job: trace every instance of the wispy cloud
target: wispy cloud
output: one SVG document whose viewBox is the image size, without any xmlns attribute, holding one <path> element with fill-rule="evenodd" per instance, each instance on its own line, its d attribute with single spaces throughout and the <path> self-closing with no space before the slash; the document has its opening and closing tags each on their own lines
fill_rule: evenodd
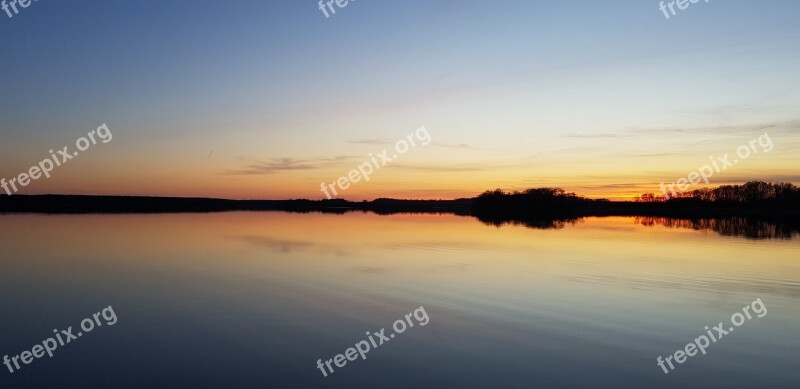
<svg viewBox="0 0 800 389">
<path fill-rule="evenodd" d="M 347 142 L 353 144 L 374 145 L 393 145 L 395 142 L 385 139 L 379 139 L 369 139 L 351 140 Z M 430 145 L 446 148 L 461 149 L 473 149 L 475 148 L 465 143 L 448 143 L 434 142 Z"/>
<path fill-rule="evenodd" d="M 606 138 L 617 138 L 641 136 L 677 134 L 688 135 L 702 135 L 718 137 L 722 135 L 728 135 L 745 134 L 772 129 L 790 132 L 800 129 L 800 119 L 787 120 L 789 121 L 756 123 L 747 125 L 726 125 L 691 127 L 643 127 L 633 126 L 613 132 L 595 133 L 570 133 L 562 136 L 566 138 L 583 138 L 587 139 Z"/>
<path fill-rule="evenodd" d="M 709 134 L 716 135 L 725 134 L 729 135 L 754 132 L 772 129 L 779 129 L 786 130 L 797 129 L 800 124 L 799 118 L 781 122 L 772 122 L 756 123 L 748 125 L 724 125 L 714 126 L 692 127 L 631 127 L 625 132 L 632 132 L 637 134 L 664 133 L 695 134 Z"/>
<path fill-rule="evenodd" d="M 464 143 L 458 144 L 451 144 L 443 143 L 433 142 L 433 145 L 446 148 L 461 149 L 475 149 L 475 148 L 469 145 Z"/>
<path fill-rule="evenodd" d="M 470 172 L 493 171 L 511 169 L 516 169 L 527 166 L 523 164 L 513 164 L 491 165 L 493 164 L 480 165 L 470 164 L 472 165 L 458 164 L 438 164 L 434 165 L 412 164 L 395 164 L 385 167 L 388 168 L 434 172 Z"/>
<path fill-rule="evenodd" d="M 391 168 L 409 170 L 425 171 L 436 172 L 473 172 L 486 170 L 486 168 L 474 166 L 454 165 L 427 165 L 397 164 L 392 165 L 386 167 Z"/>
<path fill-rule="evenodd" d="M 686 153 L 674 152 L 675 153 L 665 152 L 663 153 L 648 153 L 634 154 L 630 154 L 630 156 L 635 157 L 656 157 L 675 156 L 686 155 Z"/>
<path fill-rule="evenodd" d="M 571 138 L 618 138 L 626 135 L 625 134 L 619 133 L 601 133 L 591 134 L 573 133 L 564 135 L 564 137 Z M 627 134 L 628 136 L 631 134 Z"/>
<path fill-rule="evenodd" d="M 389 145 L 393 143 L 389 140 L 383 139 L 365 139 L 361 140 L 352 140 L 348 142 L 354 144 L 376 145 Z"/>
<path fill-rule="evenodd" d="M 240 169 L 234 170 L 227 170 L 224 174 L 237 175 L 258 175 L 278 173 L 284 171 L 311 170 L 340 165 L 356 158 L 355 156 L 335 156 L 337 157 L 321 158 L 273 158 L 266 161 L 241 159 L 250 163 Z"/>
</svg>

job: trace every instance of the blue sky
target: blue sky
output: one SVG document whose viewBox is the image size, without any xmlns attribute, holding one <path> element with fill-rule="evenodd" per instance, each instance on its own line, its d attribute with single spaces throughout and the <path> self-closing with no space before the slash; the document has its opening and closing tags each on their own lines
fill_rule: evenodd
<svg viewBox="0 0 800 389">
<path fill-rule="evenodd" d="M 396 140 L 424 124 L 435 139 L 433 147 L 415 151 L 372 186 L 353 191 L 355 198 L 402 192 L 411 197 L 448 197 L 495 187 L 557 185 L 585 192 L 594 188 L 611 196 L 610 187 L 628 184 L 630 190 L 644 189 L 658 181 L 683 177 L 688 171 L 762 133 L 755 130 L 769 125 L 777 146 L 768 159 L 759 159 L 727 176 L 726 183 L 755 178 L 798 181 L 797 167 L 800 48 L 799 3 L 795 1 L 702 1 L 666 20 L 655 1 L 354 1 L 327 19 L 314 1 L 37 1 L 10 19 L 0 12 L 0 65 L 4 70 L 0 99 L 0 174 L 9 178 L 46 156 L 46 150 L 73 141 L 105 121 L 114 132 L 114 142 L 51 179 L 28 188 L 29 193 L 57 192 L 239 196 L 248 197 L 314 196 L 320 180 L 333 180 L 352 166 L 344 158 L 341 166 L 327 164 L 251 178 L 226 174 L 251 161 L 300 160 L 363 156 L 373 151 L 360 140 Z M 109 180 L 121 178 L 130 184 L 110 188 Z"/>
</svg>

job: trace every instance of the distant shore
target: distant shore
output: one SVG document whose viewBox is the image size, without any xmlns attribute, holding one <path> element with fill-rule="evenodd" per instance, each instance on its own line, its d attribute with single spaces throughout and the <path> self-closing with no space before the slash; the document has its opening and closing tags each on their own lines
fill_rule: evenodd
<svg viewBox="0 0 800 389">
<path fill-rule="evenodd" d="M 147 213 L 197 213 L 243 211 L 276 211 L 299 212 L 342 213 L 353 211 L 363 211 L 381 214 L 404 213 L 443 213 L 502 220 L 548 219 L 571 218 L 593 216 L 649 216 L 672 217 L 731 217 L 735 216 L 750 217 L 800 217 L 800 209 L 792 207 L 756 206 L 705 204 L 691 201 L 675 202 L 643 202 L 583 200 L 572 204 L 544 205 L 537 207 L 522 207 L 515 204 L 489 203 L 484 205 L 479 198 L 448 200 L 415 200 L 381 199 L 357 202 L 340 199 L 326 200 L 240 200 L 201 198 L 71 195 L 1 195 L 0 200 L 0 213 L 82 214 Z"/>
<path fill-rule="evenodd" d="M 117 196 L 65 195 L 18 195 L 8 196 L 0 195 L 0 213 L 19 213 L 70 214 L 93 213 L 188 213 L 243 211 L 274 211 L 342 213 L 350 211 L 372 211 L 377 213 L 420 212 L 449 213 L 469 215 L 472 203 L 471 199 L 455 200 L 401 200 L 381 199 L 365 202 L 353 202 L 340 199 L 326 200 L 238 200 L 206 198 Z"/>
</svg>

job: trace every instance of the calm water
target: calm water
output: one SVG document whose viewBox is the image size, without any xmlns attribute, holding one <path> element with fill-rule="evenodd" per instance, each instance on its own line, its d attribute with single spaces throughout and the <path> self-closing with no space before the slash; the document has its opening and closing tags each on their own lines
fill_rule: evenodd
<svg viewBox="0 0 800 389">
<path fill-rule="evenodd" d="M 650 225 L 633 218 L 591 218 L 556 229 L 534 229 L 521 226 L 488 226 L 470 217 L 426 215 L 227 213 L 176 215 L 0 216 L 0 355 L 15 356 L 53 335 L 53 329 L 78 328 L 82 319 L 111 305 L 119 320 L 114 326 L 102 326 L 12 374 L 0 364 L 0 387 L 348 387 L 603 387 L 616 388 L 703 387 L 800 387 L 800 239 L 751 239 L 721 235 L 713 231 Z M 751 320 L 708 348 L 708 354 L 693 356 L 666 376 L 656 364 L 656 357 L 671 354 L 705 332 L 704 327 L 722 322 L 757 298 L 762 298 L 769 314 Z M 430 322 L 407 331 L 324 378 L 316 363 L 331 358 L 384 327 L 389 334 L 393 322 L 423 305 Z"/>
</svg>

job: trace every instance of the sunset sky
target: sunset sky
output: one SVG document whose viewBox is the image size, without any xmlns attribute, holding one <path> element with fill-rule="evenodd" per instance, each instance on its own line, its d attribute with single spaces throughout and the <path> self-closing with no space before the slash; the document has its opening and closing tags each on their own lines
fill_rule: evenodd
<svg viewBox="0 0 800 389">
<path fill-rule="evenodd" d="M 475 1 L 457 0 L 353 1 L 327 19 L 315 1 L 68 1 L 40 0 L 10 19 L 0 10 L 0 134 L 0 177 L 13 178 L 65 146 L 106 122 L 114 141 L 97 145 L 21 190 L 20 194 L 52 193 L 263 198 L 323 198 L 319 183 L 332 182 L 423 125 L 434 140 L 430 145 L 413 148 L 373 175 L 371 181 L 354 184 L 342 196 L 347 199 L 398 198 L 449 198 L 473 196 L 487 189 L 556 186 L 592 197 L 624 198 L 659 190 L 659 182 L 673 182 L 707 163 L 768 132 L 775 149 L 759 153 L 712 177 L 712 186 L 753 180 L 800 182 L 800 35 L 798 29 L 799 1 L 715 0 L 694 4 L 667 20 L 654 1 Z"/>
</svg>

